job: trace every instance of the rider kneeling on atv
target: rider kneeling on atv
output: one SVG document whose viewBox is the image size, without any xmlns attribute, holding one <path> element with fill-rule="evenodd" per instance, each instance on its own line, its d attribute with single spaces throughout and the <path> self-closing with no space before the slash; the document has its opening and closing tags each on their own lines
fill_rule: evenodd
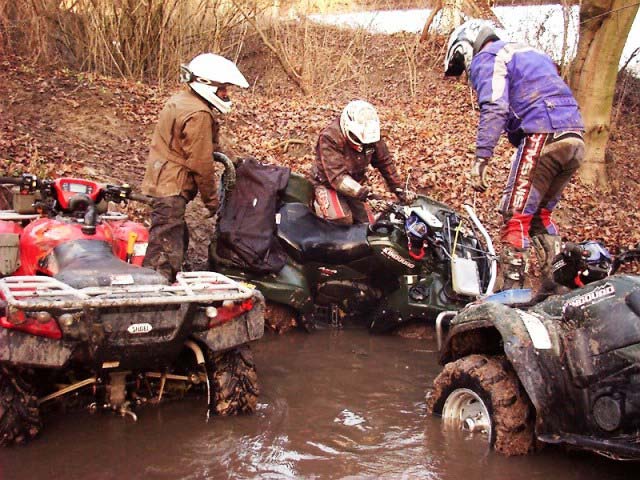
<svg viewBox="0 0 640 480">
<path fill-rule="evenodd" d="M 379 170 L 386 182 L 389 189 L 404 203 L 408 200 L 401 186 L 401 181 L 386 144 L 380 137 L 380 124 L 377 112 L 371 104 L 362 100 L 355 100 L 348 103 L 339 117 L 334 119 L 320 134 L 316 147 L 316 158 L 313 168 L 312 181 L 315 192 L 314 208 L 317 216 L 342 224 L 365 223 L 374 221 L 372 215 L 365 201 L 370 193 L 369 188 L 363 184 L 367 167 L 371 165 Z"/>
</svg>

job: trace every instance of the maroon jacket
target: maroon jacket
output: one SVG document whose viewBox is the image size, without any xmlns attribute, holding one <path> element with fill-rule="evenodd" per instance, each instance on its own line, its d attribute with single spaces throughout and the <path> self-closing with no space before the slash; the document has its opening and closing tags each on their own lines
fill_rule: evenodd
<svg viewBox="0 0 640 480">
<path fill-rule="evenodd" d="M 391 191 L 401 187 L 402 183 L 385 142 L 381 139 L 372 146 L 359 152 L 354 149 L 345 138 L 340 127 L 340 120 L 338 116 L 320 134 L 316 147 L 316 156 L 312 173 L 312 182 L 316 185 L 323 185 L 339 191 L 341 183 L 346 175 L 350 176 L 359 183 L 364 181 L 367 167 L 371 165 L 379 170 Z"/>
</svg>

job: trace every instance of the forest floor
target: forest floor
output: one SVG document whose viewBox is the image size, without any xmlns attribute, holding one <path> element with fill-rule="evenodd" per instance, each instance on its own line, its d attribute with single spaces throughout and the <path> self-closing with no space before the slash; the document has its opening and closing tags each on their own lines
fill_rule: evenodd
<svg viewBox="0 0 640 480">
<path fill-rule="evenodd" d="M 464 80 L 443 78 L 441 67 L 442 45 L 431 45 L 431 51 L 419 50 L 414 82 L 410 82 L 409 65 L 401 52 L 407 44 L 406 35 L 372 36 L 367 54 L 371 57 L 366 82 L 345 82 L 306 96 L 288 82 L 272 56 L 258 51 L 246 51 L 238 64 L 253 87 L 231 92 L 235 109 L 221 120 L 225 150 L 235 156 L 253 156 L 267 163 L 281 164 L 306 175 L 309 171 L 318 134 L 351 98 L 364 98 L 378 107 L 384 136 L 403 178 L 408 179 L 410 188 L 458 208 L 465 202 L 473 202 L 494 239 L 498 236 L 500 217 L 496 210 L 508 171 L 512 148 L 502 139 L 491 164 L 490 189 L 483 195 L 474 195 L 466 176 L 473 157 L 478 114 L 472 92 Z M 59 66 L 35 67 L 20 58 L 9 56 L 0 61 L 0 174 L 5 175 L 29 172 L 47 176 L 81 176 L 105 182 L 129 183 L 136 188 L 142 179 L 151 133 L 164 100 L 181 87 L 176 84 L 165 87 L 73 71 Z M 568 187 L 555 215 L 562 235 L 571 240 L 600 239 L 613 251 L 640 242 L 640 194 L 638 170 L 640 124 L 638 110 L 640 90 L 637 79 L 625 77 L 617 93 L 608 159 L 610 190 L 589 188 L 576 178 Z M 213 225 L 203 221 L 205 210 L 197 201 L 189 209 L 192 238 L 190 256 L 192 267 L 202 267 Z M 384 191 L 383 183 L 375 171 L 371 173 L 370 180 L 378 194 Z M 144 208 L 131 206 L 134 214 L 145 214 Z"/>
</svg>

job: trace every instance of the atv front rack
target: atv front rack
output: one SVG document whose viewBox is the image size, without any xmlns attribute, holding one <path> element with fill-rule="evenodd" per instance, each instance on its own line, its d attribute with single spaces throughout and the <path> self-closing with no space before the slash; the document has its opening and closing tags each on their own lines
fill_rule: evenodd
<svg viewBox="0 0 640 480">
<path fill-rule="evenodd" d="M 253 290 L 219 273 L 202 271 L 203 272 L 179 272 L 174 285 L 115 285 L 104 287 L 90 287 L 76 289 L 54 278 L 41 276 L 11 276 L 0 280 L 0 292 L 9 308 L 32 310 L 55 308 L 96 308 L 150 305 L 164 305 L 180 303 L 209 303 L 230 300 L 243 300 L 251 297 Z"/>
</svg>

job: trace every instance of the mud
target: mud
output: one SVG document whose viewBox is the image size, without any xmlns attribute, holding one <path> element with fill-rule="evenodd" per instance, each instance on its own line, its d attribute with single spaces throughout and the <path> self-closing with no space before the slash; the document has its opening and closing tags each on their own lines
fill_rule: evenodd
<svg viewBox="0 0 640 480">
<path fill-rule="evenodd" d="M 543 479 L 554 478 L 587 480 L 635 478 L 637 466 L 609 461 L 596 456 L 549 447 L 528 456 L 508 457 L 488 451 L 483 443 L 443 430 L 439 419 L 426 416 L 425 391 L 439 371 L 435 341 L 406 339 L 395 336 L 373 336 L 362 330 L 320 331 L 310 335 L 295 331 L 283 336 L 269 334 L 252 347 L 261 390 L 255 415 L 205 419 L 206 399 L 177 401 L 140 408 L 138 423 L 110 414 L 60 414 L 45 418 L 43 433 L 26 446 L 0 450 L 0 480 L 48 478 L 115 480 L 126 479 L 325 479 L 383 478 L 388 479 Z"/>
<path fill-rule="evenodd" d="M 279 304 L 271 302 L 266 302 L 265 315 L 265 327 L 276 333 L 281 334 L 288 332 L 297 326 L 298 324 L 296 312 L 292 308 Z"/>
</svg>

